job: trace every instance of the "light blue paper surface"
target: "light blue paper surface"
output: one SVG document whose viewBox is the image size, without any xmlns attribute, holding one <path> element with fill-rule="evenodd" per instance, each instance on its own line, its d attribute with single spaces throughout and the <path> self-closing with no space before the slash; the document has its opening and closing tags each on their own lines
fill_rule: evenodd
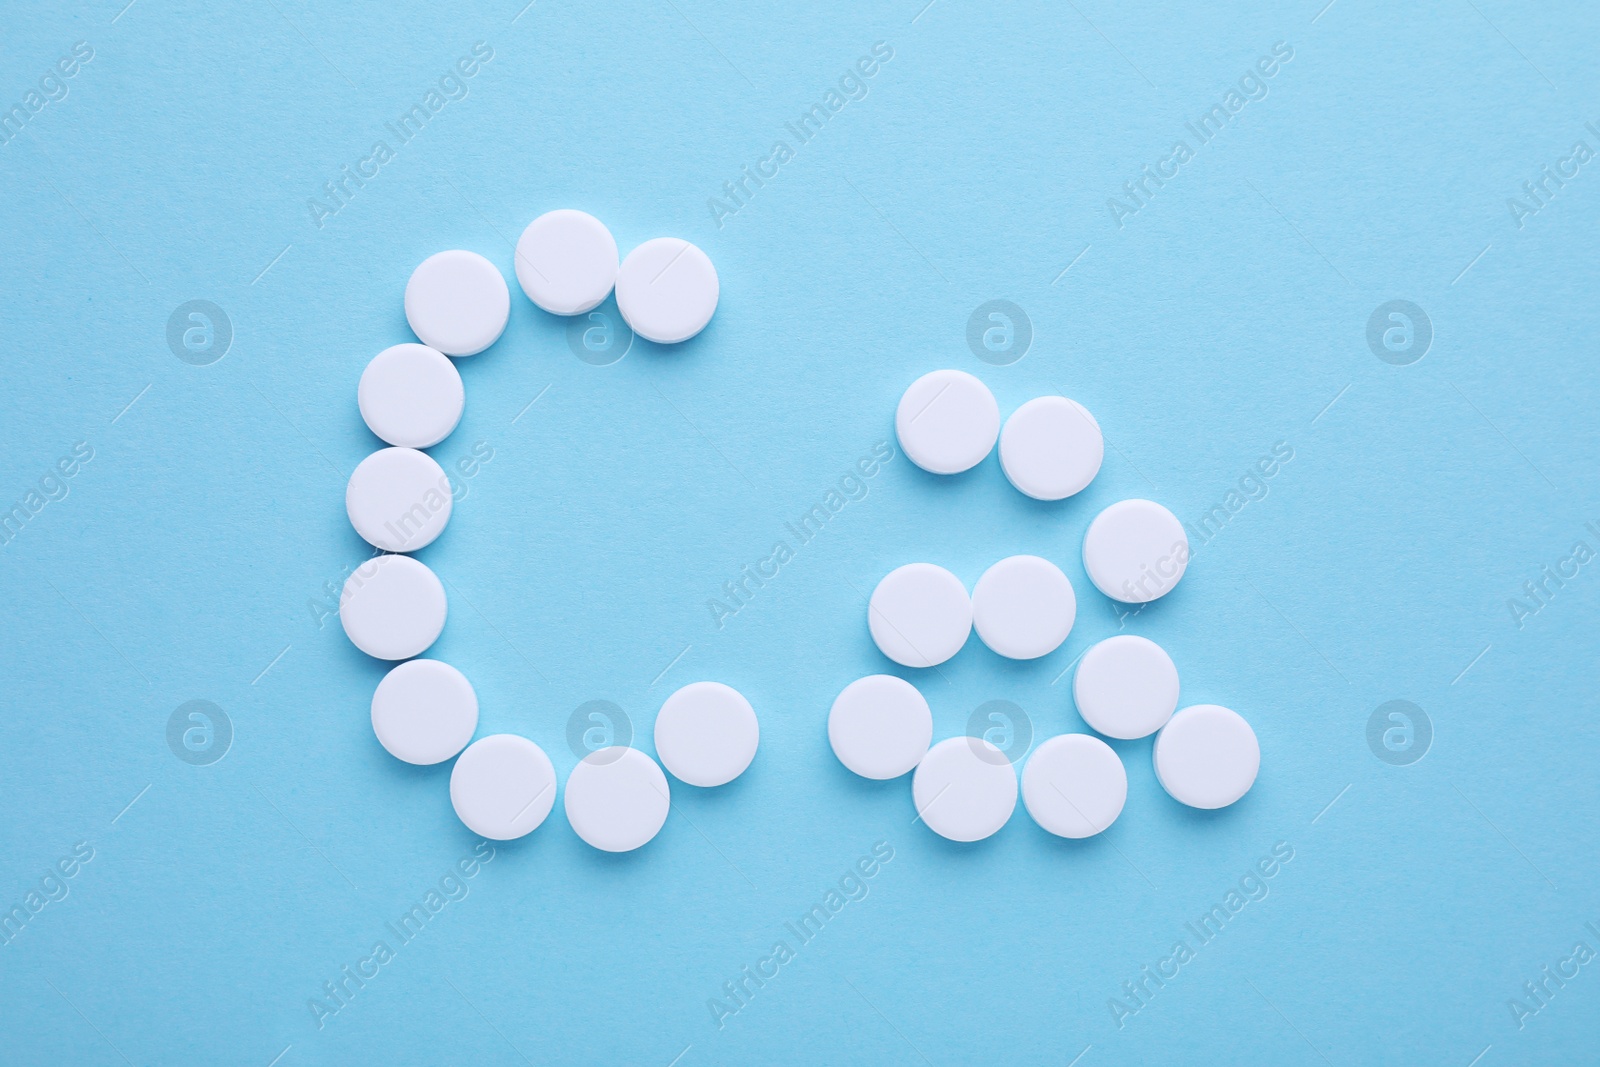
<svg viewBox="0 0 1600 1067">
<path fill-rule="evenodd" d="M 113 0 L 77 9 L 6 4 L 0 106 L 19 105 L 0 151 L 0 336 L 7 354 L 0 506 L 21 505 L 0 557 L 7 622 L 0 652 L 0 909 L 23 908 L 0 950 L 0 1060 L 21 1064 L 1155 1064 L 1586 1063 L 1600 1043 L 1600 945 L 1595 668 L 1600 605 L 1595 240 L 1600 200 L 1598 16 L 1583 4 L 1065 4 L 744 5 L 707 3 L 235 4 Z M 714 678 L 744 691 L 761 715 L 761 749 L 747 774 L 722 790 L 675 789 L 661 836 L 634 855 L 596 853 L 555 812 L 526 840 L 481 849 L 448 804 L 449 767 L 402 766 L 374 741 L 367 704 L 384 667 L 349 645 L 326 596 L 367 553 L 342 511 L 347 474 L 377 444 L 355 410 L 360 369 L 380 348 L 410 339 L 400 295 L 418 261 L 454 246 L 487 254 L 512 283 L 512 320 L 499 344 L 460 364 L 469 400 L 461 427 L 431 453 L 448 465 L 478 453 L 444 537 L 418 555 L 449 583 L 450 621 L 432 653 L 466 672 L 483 705 L 479 733 L 525 733 L 569 773 L 568 717 L 592 699 L 619 705 L 646 752 L 656 708 L 677 685 Z M 828 705 L 851 679 L 892 668 L 867 638 L 865 597 L 894 565 L 926 558 L 972 583 L 995 560 L 1020 552 L 1054 559 L 1078 587 L 1079 621 L 1062 649 L 1034 663 L 1002 661 L 976 639 L 938 671 L 915 672 L 942 738 L 961 734 L 986 701 L 1012 701 L 1034 740 L 1079 730 L 1068 667 L 1094 640 L 1129 631 L 1160 641 L 1180 667 L 1183 703 L 1224 703 L 1250 719 L 1263 747 L 1260 781 L 1234 809 L 1195 813 L 1163 794 L 1142 741 L 1115 743 L 1130 778 L 1124 815 L 1098 840 L 1058 841 L 1019 811 L 994 839 L 957 847 L 914 822 L 909 783 L 857 780 L 827 748 Z M 516 289 L 510 244 L 534 215 L 559 206 L 594 212 L 627 250 L 656 235 L 694 240 L 717 264 L 723 299 L 707 332 L 675 349 L 639 342 L 608 366 Z M 954 479 L 924 475 L 894 446 L 893 406 L 914 377 L 946 365 L 979 374 L 1006 412 L 1055 391 L 1087 405 L 1108 437 L 1104 469 L 1081 496 L 1043 505 L 1011 489 L 994 458 Z M 1084 577 L 1080 538 L 1097 510 L 1127 496 L 1152 497 L 1207 534 L 1175 593 L 1125 619 Z M 793 555 L 740 605 L 723 589 L 784 542 Z M 836 489 L 849 498 L 808 543 L 789 528 Z M 840 906 L 809 940 L 791 928 L 833 889 Z M 1368 320 L 1393 299 L 1420 307 L 1421 320 Z M 1412 701 L 1420 718 L 1368 721 L 1389 700 Z M 169 719 L 194 699 L 222 709 L 208 720 Z M 1022 308 L 1008 318 L 968 320 L 991 299 Z M 1223 931 L 1205 940 L 1190 926 L 1220 905 Z M 405 141 L 395 129 L 414 104 L 427 121 Z M 895 458 L 848 479 L 882 441 Z M 410 941 L 390 927 L 422 905 Z"/>
</svg>

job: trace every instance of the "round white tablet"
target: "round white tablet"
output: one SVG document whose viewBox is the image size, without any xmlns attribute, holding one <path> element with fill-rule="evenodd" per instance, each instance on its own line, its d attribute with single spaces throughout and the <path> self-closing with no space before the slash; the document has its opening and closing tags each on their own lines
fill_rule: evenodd
<svg viewBox="0 0 1600 1067">
<path fill-rule="evenodd" d="M 471 685 L 458 669 L 435 659 L 414 659 L 396 666 L 381 680 L 372 698 L 371 717 L 375 735 L 386 750 L 398 759 L 417 765 L 435 765 L 456 755 L 468 744 L 476 728 L 479 714 L 478 701 Z"/>
<path fill-rule="evenodd" d="M 657 238 L 644 243 L 629 253 L 618 270 L 615 283 L 618 310 L 636 334 L 654 342 L 668 344 L 684 341 L 704 330 L 716 308 L 720 292 L 717 273 L 708 256 L 694 244 L 675 238 Z"/>
<path fill-rule="evenodd" d="M 618 249 L 610 232 L 595 216 L 573 209 L 559 209 L 543 214 L 531 222 L 520 237 L 515 250 L 515 272 L 522 289 L 537 306 L 556 315 L 576 315 L 590 310 L 602 303 L 613 289 L 618 271 Z"/>
<path fill-rule="evenodd" d="M 1173 798 L 1192 807 L 1214 810 L 1234 803 L 1250 789 L 1259 771 L 1260 746 L 1252 728 L 1238 713 L 1219 705 L 1196 705 L 1179 710 L 1159 732 L 1152 750 L 1157 779 Z"/>
<path fill-rule="evenodd" d="M 452 493 L 448 478 L 438 463 L 426 454 L 413 448 L 391 447 L 372 453 L 355 468 L 347 485 L 346 502 L 348 516 L 357 533 L 374 546 L 388 552 L 413 552 L 431 543 L 443 532 L 452 511 Z"/>
<path fill-rule="evenodd" d="M 528 834 L 543 822 L 553 807 L 557 786 L 554 768 L 541 747 L 521 736 L 498 733 L 479 739 L 462 753 L 451 771 L 450 798 L 457 816 L 472 832 L 491 840 L 511 840 Z"/>
<path fill-rule="evenodd" d="M 1015 770 L 1002 751 L 981 738 L 955 736 L 932 747 L 919 764 L 913 777 L 913 798 L 919 816 L 933 831 L 953 841 L 970 842 L 990 837 L 1006 823 L 1015 808 L 1019 788 Z"/>
<path fill-rule="evenodd" d="M 958 474 L 975 466 L 987 456 L 995 444 L 1000 425 L 998 405 L 990 390 L 975 376 L 959 370 L 938 370 L 918 378 L 903 394 L 896 411 L 896 434 L 906 455 L 916 465 L 934 474 Z"/>
<path fill-rule="evenodd" d="M 1036 499 L 1052 501 L 1072 496 L 1087 487 L 1101 468 L 1104 451 L 1103 435 L 1094 417 L 1076 401 L 1060 396 L 1043 396 L 1027 402 L 1007 419 L 999 440 L 1000 463 L 1008 479 L 1018 490 Z"/>
<path fill-rule="evenodd" d="M 949 571 L 929 563 L 912 563 L 897 568 L 880 580 L 869 601 L 869 627 L 873 640 L 885 656 L 907 667 L 929 667 L 945 662 L 962 648 L 972 628 L 972 603 L 961 581 Z"/>
<path fill-rule="evenodd" d="M 720 786 L 739 776 L 750 764 L 758 747 L 759 729 L 756 714 L 747 699 L 735 689 L 718 682 L 697 682 L 682 687 L 666 699 L 657 716 L 654 729 L 654 742 L 659 759 L 668 771 L 688 784 L 703 787 Z"/>
<path fill-rule="evenodd" d="M 464 386 L 455 365 L 441 353 L 422 344 L 406 343 L 386 348 L 368 363 L 358 385 L 358 405 L 363 418 L 373 433 L 391 445 L 422 449 L 438 443 L 450 434 L 458 424 L 464 408 Z"/>
<path fill-rule="evenodd" d="M 439 252 L 423 261 L 412 274 L 405 289 L 404 306 L 410 328 L 424 344 L 450 356 L 472 356 L 491 346 L 501 335 L 509 318 L 509 290 L 498 269 L 480 254 L 462 250 Z"/>
<path fill-rule="evenodd" d="M 592 847 L 611 852 L 631 851 L 650 841 L 662 828 L 670 808 L 669 784 L 658 764 L 638 749 L 613 747 L 591 753 L 574 768 L 567 781 L 565 803 L 567 817 L 575 832 Z"/>
<path fill-rule="evenodd" d="M 358 649 L 375 658 L 391 660 L 410 659 L 430 647 L 442 631 L 448 611 L 444 587 L 429 567 L 406 555 L 384 554 L 373 557 L 356 569 L 342 587 L 339 616 L 347 636 Z"/>
<path fill-rule="evenodd" d="M 987 569 L 975 585 L 971 598 L 974 630 L 991 650 L 1012 659 L 1031 659 L 1044 656 L 1058 648 L 1070 632 L 1076 616 L 1076 597 L 1069 579 L 1056 565 L 1038 556 L 1022 555 L 1005 558 Z"/>
<path fill-rule="evenodd" d="M 1171 591 L 1184 573 L 1189 559 L 1189 544 L 1183 525 L 1167 508 L 1148 500 L 1130 498 L 1111 505 L 1098 514 L 1085 533 L 1083 548 L 1084 565 L 1090 579 L 1101 592 L 1115 600 L 1135 604 L 1151 602 Z"/>
<path fill-rule="evenodd" d="M 1100 734 L 1119 739 L 1136 739 L 1150 735 L 1167 723 L 1176 707 L 1179 695 L 1179 674 L 1169 655 L 1159 645 L 1141 636 L 1117 635 L 1095 644 L 1083 655 L 1077 667 L 1073 687 L 1074 701 L 1083 720 Z"/>
<path fill-rule="evenodd" d="M 1105 742 L 1086 734 L 1067 734 L 1050 738 L 1032 753 L 1022 774 L 1021 787 L 1025 807 L 1036 822 L 1049 833 L 1068 838 L 1086 838 L 1104 831 L 1121 814 L 1127 795 L 1127 776 L 1120 758 Z"/>
<path fill-rule="evenodd" d="M 895 778 L 914 769 L 927 752 L 932 737 L 932 718 L 928 702 L 913 685 L 895 676 L 879 674 L 861 678 L 849 684 L 833 702 L 828 719 L 828 734 L 831 747 L 845 768 L 863 777 L 880 780 Z"/>
</svg>

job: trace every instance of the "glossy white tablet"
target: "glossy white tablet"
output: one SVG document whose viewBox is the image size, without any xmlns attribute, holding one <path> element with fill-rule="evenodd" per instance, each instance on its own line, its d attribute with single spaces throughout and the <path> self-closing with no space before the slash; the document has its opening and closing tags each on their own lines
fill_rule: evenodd
<svg viewBox="0 0 1600 1067">
<path fill-rule="evenodd" d="M 619 269 L 617 245 L 608 229 L 596 217 L 574 209 L 559 209 L 542 214 L 526 227 L 515 248 L 515 270 L 518 281 L 528 298 L 545 311 L 564 316 L 580 314 L 600 305 L 612 291 Z"/>
<path fill-rule="evenodd" d="M 913 796 L 916 809 L 923 822 L 940 835 L 954 841 L 971 842 L 991 836 L 1005 824 L 1014 809 L 1018 794 L 1017 775 L 1003 752 L 985 740 L 969 737 L 954 737 L 933 746 L 919 764 L 913 777 Z"/>
<path fill-rule="evenodd" d="M 462 250 L 449 250 L 432 255 L 415 269 L 405 289 L 404 305 L 408 323 L 422 343 L 450 356 L 470 356 L 485 350 L 499 338 L 508 321 L 510 304 L 508 288 L 498 269 L 480 254 Z"/>
<path fill-rule="evenodd" d="M 385 552 L 413 552 L 431 543 L 444 531 L 452 512 L 452 494 L 449 480 L 438 463 L 425 453 L 412 448 L 390 447 L 368 455 L 355 469 L 347 485 L 346 504 L 348 517 L 359 536 Z"/>
<path fill-rule="evenodd" d="M 708 256 L 694 244 L 675 238 L 654 238 L 629 252 L 618 271 L 615 285 L 618 310 L 635 334 L 654 342 L 666 344 L 683 342 L 705 329 L 717 307 L 720 291 L 718 276 Z"/>
<path fill-rule="evenodd" d="M 972 603 L 962 582 L 946 569 L 927 563 L 912 563 L 897 568 L 880 580 L 869 601 L 869 628 L 874 641 L 885 656 L 907 667 L 930 667 L 947 661 L 962 648 L 972 628 Z"/>
<path fill-rule="evenodd" d="M 344 631 L 356 647 L 369 655 L 386 660 L 410 659 L 429 648 L 441 633 L 447 616 L 447 601 L 442 583 L 427 566 L 406 555 L 384 554 L 373 557 L 354 571 L 342 588 L 339 615 Z"/>
<path fill-rule="evenodd" d="M 912 684 L 892 675 L 876 674 L 859 679 L 846 686 L 833 703 L 828 718 L 829 745 L 844 766 L 858 775 L 873 779 L 893 779 L 914 769 L 928 750 L 932 734 L 932 715 L 927 701 Z"/>
<path fill-rule="evenodd" d="M 964 472 L 980 463 L 993 448 L 1000 428 L 998 404 L 989 389 L 979 379 L 963 371 L 946 369 L 932 372 L 914 381 L 903 395 L 896 409 L 896 434 L 906 455 L 918 466 L 932 473 L 946 475 Z"/>
<path fill-rule="evenodd" d="M 407 343 L 386 348 L 369 362 L 358 384 L 358 405 L 364 421 L 371 431 L 390 445 L 421 449 L 437 444 L 456 429 L 464 409 L 464 385 L 454 363 L 438 351 L 421 344 Z"/>
<path fill-rule="evenodd" d="M 670 695 L 658 713 L 654 729 L 654 742 L 658 757 L 668 772 L 688 784 L 703 787 L 720 786 L 739 776 L 751 763 L 759 743 L 759 724 L 749 701 L 738 691 L 722 683 L 706 681 L 688 684 Z"/>
<path fill-rule="evenodd" d="M 1067 734 L 1049 738 L 1032 753 L 1023 771 L 1021 787 L 1024 803 L 1031 817 L 1048 832 L 1066 838 L 1086 838 L 1104 831 L 1120 815 L 1127 797 L 1126 771 L 1118 755 L 1102 741 L 1087 734 Z"/>
<path fill-rule="evenodd" d="M 1148 500 L 1130 498 L 1108 506 L 1091 522 L 1083 542 L 1084 566 L 1093 584 L 1108 597 L 1127 603 L 1148 603 L 1172 591 L 1185 572 L 1189 557 L 1189 544 L 1183 525 L 1167 508 Z"/>
<path fill-rule="evenodd" d="M 1233 710 L 1217 705 L 1196 705 L 1179 710 L 1158 733 L 1152 752 L 1157 779 L 1173 798 L 1191 807 L 1212 809 L 1228 806 L 1243 797 L 1256 780 L 1260 763 L 1260 746 L 1251 726 Z"/>
<path fill-rule="evenodd" d="M 1039 500 L 1060 500 L 1080 492 L 1089 485 L 1101 467 L 1105 445 L 1100 427 L 1091 414 L 1077 402 L 1061 396 L 1044 396 L 1027 402 L 1008 418 L 999 438 L 1000 462 L 1009 481 L 1020 491 Z"/>
<path fill-rule="evenodd" d="M 450 778 L 450 796 L 455 812 L 464 824 L 476 834 L 494 840 L 510 840 L 524 836 L 540 826 L 552 809 L 557 789 L 554 768 L 544 751 L 527 738 L 509 734 L 498 734 L 482 738 L 467 748 L 456 761 Z"/>
<path fill-rule="evenodd" d="M 1002 656 L 1021 660 L 1038 658 L 1056 650 L 1067 637 L 1076 618 L 1076 597 L 1069 579 L 1056 565 L 1038 556 L 1020 555 L 1006 558 L 989 567 L 975 585 L 971 598 L 974 629 L 987 646 Z"/>
<path fill-rule="evenodd" d="M 395 666 L 379 683 L 371 702 L 371 719 L 376 738 L 391 755 L 406 762 L 421 765 L 437 764 L 458 754 L 471 739 L 479 718 L 478 700 L 472 687 L 461 671 L 436 659 L 414 659 Z"/>
<path fill-rule="evenodd" d="M 668 781 L 656 762 L 638 749 L 613 747 L 592 752 L 574 768 L 566 784 L 565 813 L 576 834 L 592 847 L 611 852 L 633 851 L 650 841 L 661 830 L 671 806 Z"/>
<path fill-rule="evenodd" d="M 1133 739 L 1147 736 L 1164 726 L 1176 709 L 1179 696 L 1178 670 L 1164 649 L 1148 639 L 1134 635 L 1117 635 L 1097 643 L 1084 653 L 1076 669 L 1073 692 L 1076 706 L 1085 723 L 1103 735 L 1119 739 Z"/>
</svg>

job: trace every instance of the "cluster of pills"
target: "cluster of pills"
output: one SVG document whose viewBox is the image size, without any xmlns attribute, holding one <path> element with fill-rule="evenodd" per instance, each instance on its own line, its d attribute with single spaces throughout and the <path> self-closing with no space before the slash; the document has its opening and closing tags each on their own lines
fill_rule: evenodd
<svg viewBox="0 0 1600 1067">
<path fill-rule="evenodd" d="M 439 660 L 418 658 L 442 633 L 448 608 L 444 586 L 431 569 L 408 554 L 434 542 L 451 518 L 450 478 L 424 450 L 444 440 L 460 422 L 465 400 L 463 382 L 451 358 L 479 354 L 500 339 L 510 316 L 510 292 L 498 268 L 477 253 L 453 249 L 431 256 L 415 269 L 404 291 L 405 317 L 420 342 L 387 347 L 370 362 L 359 381 L 358 406 L 369 429 L 388 444 L 359 463 L 347 485 L 346 508 L 354 530 L 381 552 L 354 571 L 341 592 L 340 621 L 352 644 L 372 657 L 399 662 L 378 684 L 370 707 L 374 734 L 388 753 L 411 764 L 433 765 L 456 757 L 450 780 L 450 800 L 461 821 L 476 834 L 501 841 L 520 837 L 539 827 L 553 808 L 557 789 L 555 767 L 540 746 L 520 735 L 496 734 L 472 741 L 480 717 L 476 692 L 461 671 Z M 608 228 L 586 212 L 560 210 L 541 215 L 528 226 L 516 246 L 515 271 L 520 287 L 538 307 L 560 316 L 587 313 L 615 291 L 619 312 L 637 335 L 662 344 L 685 341 L 705 328 L 717 306 L 720 283 L 707 255 L 689 242 L 668 238 L 646 241 L 621 261 Z M 658 834 L 670 809 L 670 786 L 659 764 L 637 748 L 613 746 L 586 754 L 566 781 L 565 812 L 575 832 L 594 848 L 615 852 L 637 849 Z M 683 783 L 704 787 L 724 784 L 741 774 L 753 759 L 760 735 L 754 709 L 740 693 L 718 682 L 696 682 L 671 694 L 656 717 L 654 740 L 662 765 Z"/>
<path fill-rule="evenodd" d="M 1254 731 L 1238 713 L 1214 704 L 1178 709 L 1179 674 L 1166 650 L 1142 636 L 1119 635 L 1100 642 L 1082 654 L 1073 680 L 1074 701 L 1084 721 L 1101 735 L 1126 741 L 1156 734 L 1152 756 L 1158 781 L 1173 798 L 1192 807 L 1212 809 L 1230 805 L 1248 792 L 1259 770 L 1260 750 Z M 895 568 L 878 583 L 869 601 L 867 626 L 880 652 L 901 666 L 929 669 L 955 656 L 974 629 L 988 648 L 1011 660 L 1037 659 L 1059 648 L 1070 632 L 1078 611 L 1075 591 L 1060 567 L 1038 556 L 1019 555 L 1000 560 L 984 572 L 970 593 L 955 574 L 928 562 Z M 837 696 L 827 720 L 830 744 L 843 765 L 866 778 L 891 779 L 913 771 L 913 799 L 919 815 L 932 830 L 954 841 L 975 841 L 996 833 L 1013 814 L 1019 791 L 1018 776 L 1008 755 L 983 738 L 953 737 L 932 745 L 932 717 L 927 701 L 911 682 L 881 673 L 854 681 Z M 1032 498 L 1062 500 L 1087 488 L 1101 467 L 1105 443 L 1097 422 L 1083 406 L 1063 396 L 1038 397 L 1021 406 L 1001 425 L 998 403 L 980 379 L 959 370 L 940 370 L 921 377 L 906 390 L 896 412 L 896 432 L 905 454 L 917 465 L 937 475 L 957 474 L 979 465 L 999 442 L 1001 468 L 1012 485 Z M 1051 737 L 1030 754 L 1021 774 L 1020 793 L 1030 815 L 1048 832 L 1073 839 L 1099 834 L 1117 818 L 1126 802 L 1127 776 L 1118 754 L 1097 736 L 1075 733 Z M 1082 540 L 1085 571 L 1100 593 L 1124 603 L 1147 604 L 1173 589 L 1188 566 L 1189 546 L 1183 526 L 1169 510 L 1151 501 L 1131 498 L 1109 505 L 1092 520 Z"/>
</svg>

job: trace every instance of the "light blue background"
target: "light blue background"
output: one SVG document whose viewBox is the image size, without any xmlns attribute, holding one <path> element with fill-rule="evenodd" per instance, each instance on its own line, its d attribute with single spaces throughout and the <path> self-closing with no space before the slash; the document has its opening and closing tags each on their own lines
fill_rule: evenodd
<svg viewBox="0 0 1600 1067">
<path fill-rule="evenodd" d="M 0 653 L 0 906 L 10 908 L 79 840 L 96 855 L 0 954 L 0 1024 L 7 1063 L 178 1064 L 936 1063 L 1571 1063 L 1592 1061 L 1600 1038 L 1600 962 L 1590 963 L 1519 1029 L 1506 1002 L 1600 923 L 1596 875 L 1598 562 L 1517 627 L 1506 602 L 1600 522 L 1594 233 L 1600 221 L 1600 163 L 1591 163 L 1519 230 L 1505 202 L 1600 123 L 1599 15 L 1580 4 L 1177 3 L 1140 11 L 1111 3 L 743 5 L 706 0 L 362 5 L 98 0 L 75 12 L 5 3 L 0 99 L 9 107 L 81 39 L 95 56 L 1 154 L 5 388 L 0 502 L 18 500 L 79 440 L 95 457 L 0 555 L 7 623 Z M 462 368 L 470 404 L 439 458 L 494 448 L 427 561 L 449 582 L 452 614 L 434 654 L 464 669 L 482 700 L 481 732 L 520 731 L 570 771 L 566 718 L 591 698 L 625 707 L 647 752 L 655 709 L 678 684 L 711 677 L 741 688 L 761 714 L 762 749 L 744 778 L 716 792 L 674 785 L 674 814 L 648 848 L 617 858 L 582 845 L 560 813 L 497 857 L 320 1030 L 306 1003 L 475 846 L 447 802 L 448 767 L 403 767 L 374 742 L 366 705 L 382 672 L 309 604 L 366 553 L 342 512 L 344 478 L 375 445 L 354 406 L 359 371 L 380 348 L 409 339 L 400 294 L 414 265 L 445 247 L 480 250 L 512 277 L 510 240 L 538 213 L 564 205 L 595 212 L 626 249 L 659 234 L 693 239 L 713 257 L 724 287 L 714 324 L 694 342 L 591 367 L 516 289 L 506 336 Z M 1117 743 L 1130 775 L 1127 810 L 1101 840 L 1051 839 L 1021 811 L 990 841 L 956 847 L 913 822 L 909 783 L 855 780 L 828 751 L 824 716 L 840 687 L 887 666 L 866 636 L 864 596 L 893 565 L 928 558 L 972 583 L 993 560 L 1023 551 L 1056 559 L 1080 590 L 1079 623 L 1063 648 L 1038 663 L 1003 662 L 975 639 L 941 671 L 916 674 L 944 738 L 991 698 L 1025 708 L 1038 737 L 1081 729 L 1064 670 L 1086 646 L 1125 627 L 1170 649 L 1188 702 L 1225 702 L 1252 721 L 1264 750 L 1260 781 L 1233 810 L 1196 814 L 1164 796 L 1143 742 Z M 1043 506 L 1011 490 L 993 457 L 968 475 L 936 480 L 899 456 L 720 631 L 705 604 L 891 431 L 895 399 L 916 375 L 945 365 L 979 373 L 1008 412 L 1033 395 L 1064 390 L 1094 411 L 1110 441 L 1102 474 L 1079 498 Z M 1196 559 L 1176 593 L 1123 622 L 1084 579 L 1078 546 L 1089 517 L 1116 498 L 1149 495 L 1194 522 L 1281 440 L 1295 457 Z M 1295 52 L 1256 101 L 1119 230 L 1105 203 L 1280 40 Z M 337 214 L 317 228 L 305 203 L 480 40 L 495 58 Z M 1269 887 L 1119 1030 L 1107 1004 L 1280 841 L 1295 851 Z M 741 211 L 717 227 L 706 204 L 880 40 L 895 56 Z M 706 1006 L 880 840 L 895 858 L 723 1028 Z M 1394 768 L 1368 750 L 1368 715 L 1397 697 L 1422 706 L 1437 734 L 1422 762 Z M 225 759 L 195 768 L 168 751 L 167 717 L 188 699 L 216 701 L 236 730 Z M 1367 317 L 1390 298 L 1421 304 L 1436 332 L 1425 359 L 1392 367 L 1367 348 Z M 1035 335 L 1020 363 L 990 367 L 967 348 L 967 316 L 995 297 L 1023 306 Z M 224 359 L 191 367 L 167 349 L 167 316 L 191 298 L 219 303 L 236 333 Z"/>
</svg>

